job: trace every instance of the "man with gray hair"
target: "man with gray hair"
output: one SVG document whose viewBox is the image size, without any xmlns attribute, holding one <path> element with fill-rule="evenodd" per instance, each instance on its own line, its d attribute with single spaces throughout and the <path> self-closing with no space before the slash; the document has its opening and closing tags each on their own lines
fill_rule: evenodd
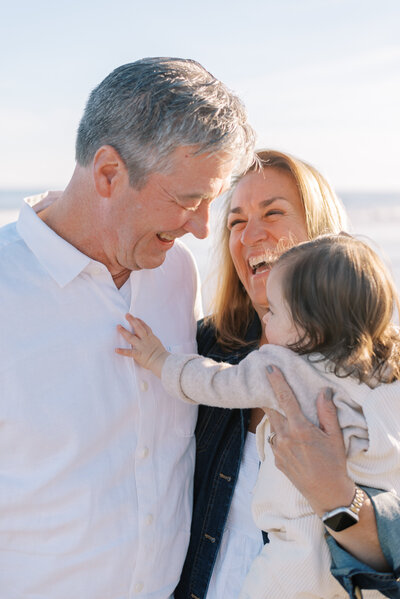
<svg viewBox="0 0 400 599">
<path fill-rule="evenodd" d="M 244 169 L 253 158 L 253 133 L 240 100 L 198 63 L 183 59 L 148 58 L 115 69 L 91 94 L 77 134 L 75 170 L 66 190 L 32 199 L 23 206 L 18 222 L 4 227 L 0 233 L 0 291 L 3 305 L 0 327 L 0 416 L 0 504 L 1 596 L 10 599 L 126 599 L 137 596 L 155 599 L 170 598 L 179 579 L 189 539 L 194 459 L 195 408 L 165 395 L 158 381 L 128 359 L 120 358 L 114 349 L 122 344 L 116 328 L 128 311 L 148 321 L 170 351 L 190 352 L 195 350 L 195 324 L 201 312 L 197 273 L 190 255 L 177 238 L 189 232 L 202 239 L 208 234 L 208 204 L 228 187 L 232 171 Z"/>
</svg>

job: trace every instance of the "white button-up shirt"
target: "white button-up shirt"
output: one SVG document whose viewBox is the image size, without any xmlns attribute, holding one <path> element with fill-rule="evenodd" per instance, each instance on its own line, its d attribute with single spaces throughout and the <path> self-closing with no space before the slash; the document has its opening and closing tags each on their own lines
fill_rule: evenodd
<svg viewBox="0 0 400 599">
<path fill-rule="evenodd" d="M 189 252 L 178 241 L 168 253 L 164 264 L 157 269 L 136 271 L 130 275 L 130 306 L 115 285 L 106 267 L 78 251 L 45 225 L 34 212 L 45 206 L 44 199 L 35 209 L 25 204 L 18 222 L 2 228 L 0 238 L 0 596 L 9 599 L 125 599 L 133 597 L 168 598 L 178 582 L 189 539 L 191 515 L 196 408 L 165 394 L 158 378 L 113 350 L 126 345 L 115 327 L 124 323 L 127 310 L 146 321 L 171 351 L 194 352 L 196 320 L 201 314 L 197 272 Z"/>
</svg>

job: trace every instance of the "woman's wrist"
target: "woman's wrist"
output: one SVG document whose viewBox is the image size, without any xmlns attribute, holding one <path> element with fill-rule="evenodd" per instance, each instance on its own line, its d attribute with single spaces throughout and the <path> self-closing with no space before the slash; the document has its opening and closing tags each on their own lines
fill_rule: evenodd
<svg viewBox="0 0 400 599">
<path fill-rule="evenodd" d="M 351 555 L 360 561 L 363 562 L 378 572 L 383 573 L 392 571 L 383 553 L 379 540 L 374 509 L 371 500 L 367 494 L 363 491 L 365 495 L 364 501 L 358 515 L 360 520 L 355 524 L 341 531 L 334 531 L 327 527 L 329 533 L 341 547 Z"/>
<path fill-rule="evenodd" d="M 326 513 L 337 508 L 350 505 L 354 497 L 356 486 L 352 480 L 346 476 L 346 477 L 341 480 L 334 480 L 323 488 L 321 485 L 315 496 L 308 499 L 315 513 L 321 518 Z"/>
</svg>

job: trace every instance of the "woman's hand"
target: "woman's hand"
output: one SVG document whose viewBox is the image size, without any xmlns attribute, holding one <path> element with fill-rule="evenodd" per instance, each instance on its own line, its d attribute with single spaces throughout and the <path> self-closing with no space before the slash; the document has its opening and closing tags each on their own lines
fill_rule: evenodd
<svg viewBox="0 0 400 599">
<path fill-rule="evenodd" d="M 285 416 L 274 410 L 266 409 L 271 425 L 271 430 L 276 432 L 273 443 L 273 448 L 276 466 L 283 472 L 307 499 L 316 513 L 321 516 L 326 512 L 339 506 L 350 504 L 355 493 L 355 484 L 347 475 L 345 447 L 330 389 L 321 390 L 317 398 L 317 410 L 320 427 L 313 425 L 304 415 L 293 392 L 277 367 L 269 367 L 273 372 L 267 372 L 267 376 Z"/>
<path fill-rule="evenodd" d="M 355 483 L 347 476 L 345 446 L 330 388 L 320 391 L 317 398 L 317 410 L 320 426 L 315 426 L 304 416 L 293 392 L 278 368 L 274 366 L 268 366 L 266 374 L 285 416 L 272 409 L 264 409 L 270 421 L 271 431 L 276 433 L 271 444 L 275 458 L 275 464 L 290 480 L 309 502 L 316 514 L 321 516 L 326 512 L 339 507 L 351 505 L 355 490 Z M 361 561 L 382 572 L 388 571 L 388 565 L 383 555 L 379 542 L 374 511 L 368 496 L 359 513 L 360 519 L 358 523 L 340 532 L 329 531 L 339 544 Z"/>
<path fill-rule="evenodd" d="M 153 333 L 150 327 L 140 319 L 134 317 L 130 314 L 126 314 L 126 318 L 133 330 L 129 331 L 120 325 L 116 326 L 118 330 L 127 342 L 131 344 L 131 349 L 118 348 L 114 351 L 121 355 L 131 357 L 141 366 L 152 371 L 156 376 L 161 377 L 162 368 L 166 359 L 170 354 L 166 350 L 162 343 Z"/>
</svg>

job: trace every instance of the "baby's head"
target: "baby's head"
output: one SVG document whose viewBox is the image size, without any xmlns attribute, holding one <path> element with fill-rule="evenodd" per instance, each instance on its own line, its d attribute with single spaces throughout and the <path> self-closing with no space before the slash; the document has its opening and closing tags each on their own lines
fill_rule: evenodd
<svg viewBox="0 0 400 599">
<path fill-rule="evenodd" d="M 346 234 L 322 236 L 291 248 L 280 257 L 268 276 L 267 295 L 271 310 L 264 317 L 267 338 L 270 343 L 287 346 L 299 353 L 319 352 L 336 364 L 335 373 L 345 375 L 352 375 L 367 382 L 373 375 L 380 380 L 400 378 L 400 349 L 399 336 L 391 322 L 395 308 L 399 309 L 399 300 L 391 277 L 386 267 L 374 251 L 364 243 Z"/>
</svg>

